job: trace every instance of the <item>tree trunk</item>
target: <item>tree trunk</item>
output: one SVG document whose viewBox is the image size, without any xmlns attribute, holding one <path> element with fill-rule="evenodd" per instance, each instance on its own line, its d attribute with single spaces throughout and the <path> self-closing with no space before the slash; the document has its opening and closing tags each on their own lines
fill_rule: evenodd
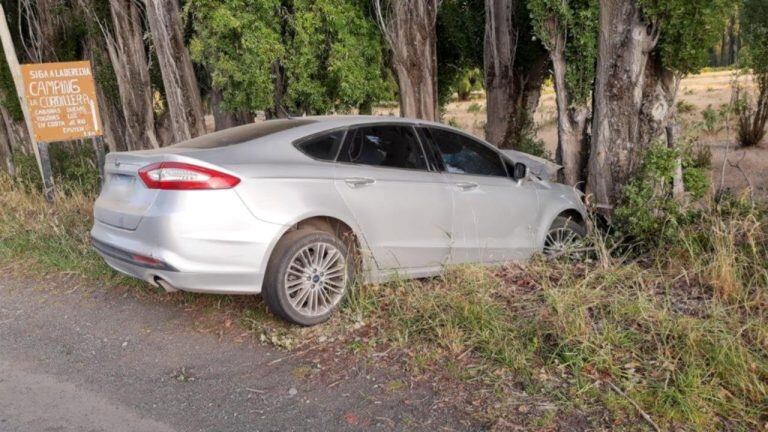
<svg viewBox="0 0 768 432">
<path fill-rule="evenodd" d="M 516 148 L 524 135 L 532 130 L 533 115 L 538 105 L 541 89 L 546 73 L 548 58 L 545 51 L 539 47 L 531 47 L 530 59 L 526 59 L 525 64 L 517 64 L 520 33 L 516 19 L 518 3 L 514 0 L 486 0 L 486 24 L 484 46 L 484 63 L 487 106 L 486 140 L 501 148 Z"/>
<path fill-rule="evenodd" d="M 676 111 L 675 103 L 681 79 L 681 75 L 664 67 L 659 53 L 652 53 L 646 64 L 642 103 L 640 115 L 639 142 L 645 148 L 664 132 L 670 121 L 674 119 Z"/>
<path fill-rule="evenodd" d="M 0 118 L 0 166 L 9 176 L 14 177 L 15 175 L 15 166 L 13 162 L 11 143 L 11 137 L 7 128 L 6 127 L 6 123 L 4 118 Z M 0 112 L 1 117 L 4 113 Z"/>
<path fill-rule="evenodd" d="M 16 120 L 15 121 L 5 106 L 0 106 L 0 118 L 3 122 L 5 127 L 6 133 L 9 138 L 9 144 L 11 149 L 11 153 L 18 152 L 28 156 L 34 154 L 34 150 L 32 144 L 25 121 L 23 120 Z"/>
<path fill-rule="evenodd" d="M 389 13 L 385 12 L 380 0 L 375 0 L 379 23 L 392 51 L 393 64 L 399 87 L 400 110 L 401 116 L 435 121 L 439 119 L 437 83 L 436 24 L 439 0 L 422 0 L 418 1 L 400 0 L 391 0 Z"/>
<path fill-rule="evenodd" d="M 221 90 L 216 89 L 212 89 L 210 93 L 210 100 L 211 110 L 213 114 L 215 126 L 215 130 L 218 131 L 242 125 L 251 123 L 254 121 L 254 117 L 251 113 L 246 111 L 233 112 L 225 111 L 222 107 L 223 96 Z"/>
<path fill-rule="evenodd" d="M 142 16 L 133 0 L 110 0 L 110 9 L 112 21 L 112 33 L 106 32 L 107 47 L 116 78 L 126 124 L 126 147 L 131 150 L 146 148 L 160 148 L 157 136 L 153 107 L 153 94 L 149 75 L 149 71 L 143 36 Z"/>
<path fill-rule="evenodd" d="M 120 104 L 119 95 L 107 96 L 108 88 L 100 79 L 95 79 L 96 95 L 104 133 L 104 140 L 110 152 L 129 150 L 126 145 L 124 132 L 126 128 L 125 118 Z M 104 40 L 89 32 L 85 38 L 85 56 L 90 62 L 95 72 L 101 69 L 112 72 L 112 68 L 109 62 L 109 55 Z M 114 74 L 97 73 L 98 76 L 114 79 Z"/>
<path fill-rule="evenodd" d="M 685 198 L 685 190 L 683 178 L 682 158 L 679 154 L 675 161 L 675 165 L 673 175 L 673 196 L 678 202 L 682 202 Z M 666 136 L 667 146 L 672 149 L 677 148 L 677 143 L 680 132 L 680 126 L 676 119 L 676 113 L 675 115 L 675 119 L 669 122 L 666 127 Z"/>
<path fill-rule="evenodd" d="M 514 74 L 518 40 L 518 30 L 514 24 L 515 0 L 486 0 L 486 22 L 484 50 L 485 81 L 487 97 L 487 110 L 486 139 L 493 144 L 502 148 L 514 148 L 515 127 L 518 121 L 513 121 L 519 117 L 519 105 L 513 101 L 518 101 L 519 89 Z"/>
<path fill-rule="evenodd" d="M 188 140 L 206 133 L 204 116 L 198 83 L 189 54 L 184 42 L 179 6 L 176 0 L 146 0 L 146 7 L 148 20 L 161 71 L 169 114 L 173 142 L 179 142 Z"/>
<path fill-rule="evenodd" d="M 587 192 L 593 194 L 596 205 L 604 212 L 612 208 L 622 189 L 640 164 L 643 151 L 648 143 L 640 140 L 640 116 L 642 108 L 648 53 L 657 45 L 659 29 L 643 20 L 636 0 L 600 0 L 600 7 L 597 72 L 594 95 L 593 128 L 588 177 Z"/>
<path fill-rule="evenodd" d="M 590 111 L 589 107 L 581 105 L 572 105 L 570 95 L 566 81 L 566 63 L 564 55 L 565 41 L 561 44 L 554 46 L 550 52 L 553 66 L 553 78 L 556 95 L 556 104 L 558 119 L 558 143 L 556 153 L 556 160 L 563 168 L 561 181 L 569 185 L 576 186 L 584 181 L 584 172 L 586 168 L 586 162 L 588 139 L 587 129 L 589 122 Z"/>
</svg>

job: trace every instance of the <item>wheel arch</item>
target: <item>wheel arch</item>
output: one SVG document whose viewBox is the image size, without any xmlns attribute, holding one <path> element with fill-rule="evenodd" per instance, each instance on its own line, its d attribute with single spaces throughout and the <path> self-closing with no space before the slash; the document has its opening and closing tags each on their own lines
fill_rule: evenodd
<svg viewBox="0 0 768 432">
<path fill-rule="evenodd" d="M 338 217 L 322 214 L 315 215 L 304 215 L 285 225 L 283 230 L 277 235 L 270 245 L 262 264 L 262 271 L 265 275 L 268 261 L 272 256 L 277 245 L 288 233 L 299 229 L 310 228 L 329 233 L 344 241 L 348 240 L 354 249 L 354 253 L 362 260 L 361 263 L 364 269 L 373 268 L 368 266 L 374 265 L 366 259 L 367 254 L 363 253 L 366 249 L 366 245 L 364 237 L 353 226 L 350 222 Z"/>
<path fill-rule="evenodd" d="M 546 212 L 539 227 L 536 246 L 537 249 L 542 248 L 548 231 L 554 222 L 559 217 L 569 217 L 577 223 L 583 226 L 587 227 L 586 219 L 586 215 L 583 210 L 575 206 L 570 206 L 566 205 Z"/>
</svg>

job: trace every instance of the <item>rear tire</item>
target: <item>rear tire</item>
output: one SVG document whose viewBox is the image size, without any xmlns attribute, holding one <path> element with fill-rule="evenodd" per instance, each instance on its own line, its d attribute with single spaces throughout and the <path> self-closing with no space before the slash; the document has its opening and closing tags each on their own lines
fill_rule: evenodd
<svg viewBox="0 0 768 432">
<path fill-rule="evenodd" d="M 558 216 L 549 229 L 546 237 L 543 251 L 545 256 L 553 258 L 563 257 L 574 260 L 579 260 L 583 258 L 584 254 L 584 240 L 587 234 L 586 227 L 576 222 L 570 217 Z"/>
<path fill-rule="evenodd" d="M 349 247 L 337 237 L 327 232 L 310 229 L 299 229 L 288 233 L 280 239 L 269 260 L 262 291 L 262 295 L 269 309 L 276 315 L 287 321 L 304 326 L 312 326 L 327 321 L 338 308 L 351 284 L 353 273 Z"/>
</svg>

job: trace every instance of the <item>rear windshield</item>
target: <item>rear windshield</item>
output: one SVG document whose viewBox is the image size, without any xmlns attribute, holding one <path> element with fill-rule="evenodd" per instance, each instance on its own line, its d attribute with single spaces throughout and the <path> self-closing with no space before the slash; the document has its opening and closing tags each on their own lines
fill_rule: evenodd
<svg viewBox="0 0 768 432">
<path fill-rule="evenodd" d="M 260 122 L 237 127 L 220 131 L 205 135 L 173 145 L 172 147 L 180 148 L 201 149 L 212 149 L 241 143 L 309 124 L 315 123 L 317 120 L 303 119 L 279 119 Z"/>
</svg>

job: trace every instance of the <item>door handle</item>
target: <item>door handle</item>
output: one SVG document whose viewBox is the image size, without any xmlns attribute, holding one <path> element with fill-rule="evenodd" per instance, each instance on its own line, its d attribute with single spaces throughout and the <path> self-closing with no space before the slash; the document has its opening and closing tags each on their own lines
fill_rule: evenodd
<svg viewBox="0 0 768 432">
<path fill-rule="evenodd" d="M 375 180 L 371 178 L 359 177 L 355 177 L 351 178 L 346 178 L 344 181 L 350 186 L 354 188 L 369 185 L 375 183 Z"/>
<path fill-rule="evenodd" d="M 463 191 L 467 191 L 472 190 L 478 187 L 478 183 L 466 182 L 458 182 L 460 183 L 456 183 L 456 186 Z"/>
</svg>

